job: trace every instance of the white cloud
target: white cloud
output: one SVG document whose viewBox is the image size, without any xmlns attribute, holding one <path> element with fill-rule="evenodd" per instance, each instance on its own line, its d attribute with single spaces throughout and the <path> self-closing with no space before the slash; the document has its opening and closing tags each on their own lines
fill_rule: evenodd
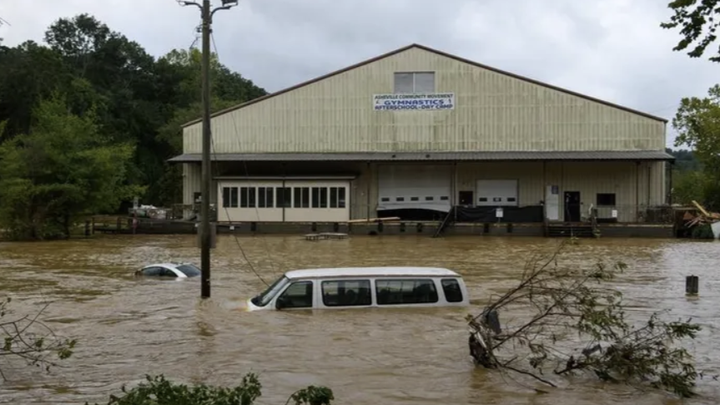
<svg viewBox="0 0 720 405">
<path fill-rule="evenodd" d="M 702 59 L 690 59 L 686 54 L 671 51 L 680 36 L 658 26 L 672 14 L 663 4 L 649 0 L 558 0 L 543 2 L 532 0 L 485 0 L 481 2 L 469 0 L 241 0 L 240 7 L 215 14 L 214 33 L 221 61 L 271 92 L 411 43 L 419 43 L 502 69 L 671 119 L 681 97 L 702 96 L 715 81 L 717 65 Z M 199 17 L 198 8 L 180 6 L 173 0 L 63 0 L 6 0 L 0 4 L 0 16 L 12 24 L 0 27 L 0 37 L 5 37 L 5 45 L 14 45 L 30 38 L 41 42 L 46 28 L 59 18 L 88 13 L 145 47 L 147 51 L 157 56 L 176 48 L 187 48 L 194 40 Z M 672 143 L 671 127 L 668 143 Z"/>
</svg>

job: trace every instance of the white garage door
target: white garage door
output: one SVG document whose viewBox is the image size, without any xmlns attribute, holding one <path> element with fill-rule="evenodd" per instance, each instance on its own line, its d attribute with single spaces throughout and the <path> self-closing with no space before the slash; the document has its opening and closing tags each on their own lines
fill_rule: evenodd
<svg viewBox="0 0 720 405">
<path fill-rule="evenodd" d="M 450 211 L 451 201 L 452 167 L 445 165 L 406 165 L 404 166 L 379 166 L 379 193 L 378 210 L 407 209 L 425 209 L 446 212 Z"/>
<path fill-rule="evenodd" d="M 477 197 L 476 206 L 518 206 L 518 180 L 477 180 Z"/>
</svg>

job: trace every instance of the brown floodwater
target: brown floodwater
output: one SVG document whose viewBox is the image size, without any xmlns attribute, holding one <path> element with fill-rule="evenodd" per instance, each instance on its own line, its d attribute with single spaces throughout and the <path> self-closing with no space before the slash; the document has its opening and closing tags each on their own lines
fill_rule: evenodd
<svg viewBox="0 0 720 405">
<path fill-rule="evenodd" d="M 475 368 L 468 353 L 467 330 L 463 318 L 467 311 L 477 311 L 492 293 L 501 293 L 514 284 L 526 260 L 535 252 L 553 250 L 559 240 L 535 238 L 452 237 L 433 239 L 428 236 L 380 237 L 353 237 L 349 240 L 309 242 L 298 236 L 220 237 L 213 253 L 212 299 L 201 301 L 199 279 L 167 281 L 135 279 L 131 273 L 144 263 L 164 261 L 192 261 L 200 265 L 194 236 L 158 236 L 136 235 L 56 242 L 0 244 L 0 297 L 10 294 L 15 314 L 31 313 L 50 303 L 41 318 L 62 335 L 79 339 L 76 354 L 46 375 L 37 369 L 2 363 L 10 381 L 0 383 L 0 403 L 43 404 L 106 402 L 109 394 L 142 380 L 145 374 L 163 374 L 177 381 L 230 385 L 237 383 L 246 372 L 257 372 L 263 385 L 262 404 L 284 404 L 290 393 L 309 384 L 331 386 L 338 404 L 535 404 L 570 405 L 624 403 L 643 404 L 680 404 L 670 395 L 651 390 L 640 392 L 629 387 L 574 380 L 544 394 L 535 393 L 536 382 Z M 703 372 L 720 374 L 720 242 L 602 238 L 584 241 L 564 258 L 567 263 L 591 264 L 594 258 L 624 260 L 630 267 L 617 283 L 636 314 L 671 308 L 671 317 L 692 317 L 705 328 L 690 348 Z M 448 267 L 463 273 L 474 303 L 469 309 L 397 309 L 243 313 L 239 308 L 242 301 L 265 288 L 243 257 L 238 240 L 254 268 L 269 282 L 288 269 L 334 266 L 377 265 L 419 265 Z M 720 384 L 707 378 L 698 382 L 701 396 L 686 403 L 713 404 L 720 398 Z M 700 297 L 685 298 L 684 277 L 692 273 L 700 277 Z"/>
</svg>

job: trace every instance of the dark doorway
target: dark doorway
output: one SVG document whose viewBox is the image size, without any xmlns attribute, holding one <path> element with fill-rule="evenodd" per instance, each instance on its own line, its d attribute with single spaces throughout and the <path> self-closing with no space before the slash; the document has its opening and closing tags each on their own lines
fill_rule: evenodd
<svg viewBox="0 0 720 405">
<path fill-rule="evenodd" d="M 580 192 L 574 191 L 565 191 L 564 194 L 564 222 L 580 222 L 581 218 L 581 213 Z"/>
<path fill-rule="evenodd" d="M 474 192 L 472 191 L 459 191 L 459 205 L 465 206 L 469 206 L 473 205 L 474 199 Z"/>
</svg>

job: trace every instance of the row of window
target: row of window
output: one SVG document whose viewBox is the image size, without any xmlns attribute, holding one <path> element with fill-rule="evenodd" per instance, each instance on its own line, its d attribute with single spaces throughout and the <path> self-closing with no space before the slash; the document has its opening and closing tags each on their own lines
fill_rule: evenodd
<svg viewBox="0 0 720 405">
<path fill-rule="evenodd" d="M 402 279 L 398 280 L 375 280 L 376 300 L 378 305 L 438 303 L 439 298 L 435 283 L 430 279 Z M 367 306 L 372 305 L 371 288 L 370 280 L 343 280 L 339 281 L 323 281 L 321 285 L 323 304 L 328 307 L 351 306 Z M 285 302 L 284 308 L 309 308 L 313 306 L 313 281 L 299 281 L 290 285 L 281 296 Z M 448 278 L 441 281 L 442 288 L 447 302 L 454 303 L 463 301 L 463 295 L 457 279 Z"/>
<path fill-rule="evenodd" d="M 426 196 L 425 198 L 424 196 L 424 201 L 434 201 L 436 197 L 432 196 Z M 401 202 L 405 201 L 405 197 L 395 197 L 395 201 L 397 202 Z M 441 201 L 446 201 L 450 200 L 448 196 L 442 196 L 438 198 Z M 386 197 L 382 197 L 381 200 L 383 202 L 390 202 L 392 198 Z M 409 201 L 420 201 L 420 197 L 410 197 Z"/>
<path fill-rule="evenodd" d="M 346 187 L 222 187 L 222 207 L 227 208 L 346 208 Z"/>
</svg>

